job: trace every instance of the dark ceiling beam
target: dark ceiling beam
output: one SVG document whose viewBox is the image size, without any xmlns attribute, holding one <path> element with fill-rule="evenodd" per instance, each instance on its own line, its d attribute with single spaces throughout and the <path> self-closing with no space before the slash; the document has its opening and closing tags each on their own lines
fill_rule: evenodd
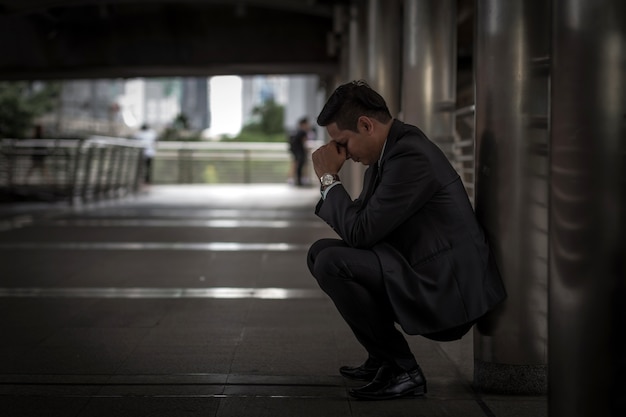
<svg viewBox="0 0 626 417">
<path fill-rule="evenodd" d="M 236 8 L 254 7 L 278 10 L 295 13 L 300 13 L 315 16 L 332 17 L 333 11 L 333 4 L 349 3 L 349 0 L 341 0 L 332 2 L 311 0 L 162 0 L 158 1 L 152 0 L 26 0 L 12 1 L 2 0 L 0 4 L 0 15 L 22 15 L 38 13 L 42 13 L 49 9 L 124 4 L 146 5 L 163 4 L 171 3 L 180 5 L 187 4 L 193 4 L 205 6 L 229 6 Z"/>
<path fill-rule="evenodd" d="M 150 7 L 137 7 L 136 3 L 109 4 L 103 17 L 101 6 L 50 10 L 55 19 L 43 18 L 39 13 L 27 16 L 0 16 L 0 47 L 4 52 L 0 62 L 0 79 L 37 79 L 115 76 L 120 77 L 216 74 L 305 73 L 331 74 L 337 71 L 337 57 L 329 56 L 326 41 L 328 32 L 332 31 L 332 19 L 320 16 L 287 12 L 283 10 L 249 6 L 245 14 L 237 13 L 232 4 L 220 6 L 207 6 L 206 2 L 150 3 Z"/>
</svg>

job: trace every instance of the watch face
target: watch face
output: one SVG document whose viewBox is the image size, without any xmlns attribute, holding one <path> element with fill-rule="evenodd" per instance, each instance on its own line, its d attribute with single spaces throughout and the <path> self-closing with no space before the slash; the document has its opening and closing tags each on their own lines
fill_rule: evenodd
<svg viewBox="0 0 626 417">
<path fill-rule="evenodd" d="M 333 183 L 334 181 L 334 176 L 331 174 L 324 174 L 321 179 L 322 185 L 327 186 Z"/>
</svg>

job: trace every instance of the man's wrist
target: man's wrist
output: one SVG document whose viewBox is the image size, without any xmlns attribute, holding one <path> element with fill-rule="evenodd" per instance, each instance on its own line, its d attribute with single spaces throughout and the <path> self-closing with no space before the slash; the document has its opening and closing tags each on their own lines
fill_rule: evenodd
<svg viewBox="0 0 626 417">
<path fill-rule="evenodd" d="M 329 191 L 334 187 L 342 183 L 340 182 L 342 181 L 335 181 L 337 182 L 333 182 L 331 185 L 327 186 L 323 186 L 321 187 L 321 191 L 322 199 L 325 200 Z"/>
<path fill-rule="evenodd" d="M 339 176 L 337 174 L 329 173 L 324 173 L 324 174 L 320 176 L 320 183 L 323 191 L 324 187 L 327 187 L 340 180 Z"/>
<path fill-rule="evenodd" d="M 323 199 L 325 199 L 328 192 L 332 187 L 340 182 L 339 176 L 337 174 L 325 173 L 320 176 L 320 191 Z"/>
</svg>

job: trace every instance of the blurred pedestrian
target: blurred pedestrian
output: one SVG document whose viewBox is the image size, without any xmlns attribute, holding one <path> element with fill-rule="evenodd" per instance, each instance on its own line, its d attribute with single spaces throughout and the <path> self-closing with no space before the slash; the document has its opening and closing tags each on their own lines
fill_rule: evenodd
<svg viewBox="0 0 626 417">
<path fill-rule="evenodd" d="M 135 133 L 133 137 L 138 140 L 144 145 L 143 158 L 144 165 L 143 169 L 144 181 L 145 184 L 150 184 L 152 180 L 152 163 L 156 153 L 157 135 L 156 131 L 150 128 L 149 124 L 143 123 L 139 131 Z"/>
<path fill-rule="evenodd" d="M 293 159 L 293 173 L 295 185 L 300 186 L 307 185 L 307 181 L 304 177 L 304 169 L 306 164 L 307 156 L 306 148 L 308 140 L 312 132 L 310 123 L 307 117 L 302 117 L 298 122 L 298 127 L 295 133 L 290 136 L 289 144 Z"/>
</svg>

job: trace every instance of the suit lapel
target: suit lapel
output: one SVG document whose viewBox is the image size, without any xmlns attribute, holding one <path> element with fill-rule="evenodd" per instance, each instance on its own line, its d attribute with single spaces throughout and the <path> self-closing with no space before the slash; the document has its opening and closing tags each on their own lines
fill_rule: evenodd
<svg viewBox="0 0 626 417">
<path fill-rule="evenodd" d="M 378 179 L 378 163 L 374 163 L 374 164 L 370 166 L 368 170 L 369 171 L 369 176 L 366 193 L 363 199 L 364 206 L 370 198 L 374 191 L 376 187 Z"/>
</svg>

